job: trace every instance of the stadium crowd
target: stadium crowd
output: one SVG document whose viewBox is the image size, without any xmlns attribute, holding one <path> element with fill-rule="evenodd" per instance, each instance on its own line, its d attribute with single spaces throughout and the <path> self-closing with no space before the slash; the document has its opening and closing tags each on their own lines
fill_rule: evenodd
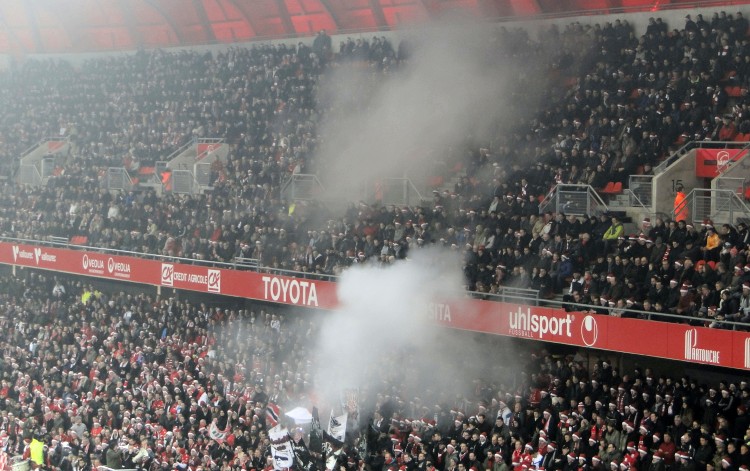
<svg viewBox="0 0 750 471">
<path fill-rule="evenodd" d="M 321 207 L 282 200 L 280 186 L 293 172 L 314 172 L 318 125 L 329 110 L 317 106 L 317 89 L 328 71 L 348 61 L 368 64 L 374 74 L 394 74 L 408 62 L 408 46 L 393 47 L 387 38 L 346 40 L 335 54 L 326 40 L 317 39 L 312 46 L 259 45 L 217 53 L 142 51 L 134 55 L 92 59 L 77 68 L 63 61 L 25 61 L 0 75 L 4 160 L 11 161 L 37 139 L 64 131 L 73 148 L 61 171 L 43 187 L 26 187 L 7 182 L 0 197 L 0 234 L 39 241 L 49 237 L 84 236 L 91 246 L 223 262 L 239 257 L 259 259 L 261 266 L 331 276 L 353 263 L 392 263 L 418 248 L 438 244 L 462 253 L 468 289 L 491 294 L 506 286 L 537 289 L 545 297 L 565 292 L 570 300 L 607 307 L 607 312 L 626 316 L 631 309 L 693 316 L 696 322 L 721 328 L 725 321 L 750 321 L 750 260 L 746 260 L 749 238 L 746 224 L 694 227 L 693 221 L 643 220 L 638 233 L 627 235 L 617 217 L 579 217 L 562 214 L 538 214 L 538 198 L 556 183 L 587 183 L 598 189 L 611 179 L 625 183 L 630 173 L 647 172 L 677 144 L 693 140 L 731 140 L 737 133 L 750 131 L 747 109 L 750 55 L 744 15 L 718 12 L 710 19 L 688 17 L 680 30 L 653 18 L 640 38 L 626 19 L 594 26 L 577 23 L 545 29 L 533 40 L 523 29 L 498 29 L 496 44 L 504 44 L 499 61 L 539 50 L 550 57 L 550 88 L 538 91 L 549 99 L 537 116 L 508 125 L 490 143 L 468 142 L 462 150 L 466 174 L 454 188 L 436 188 L 430 201 L 415 207 L 385 207 L 378 204 L 352 203 L 345 215 L 330 215 Z M 125 165 L 132 169 L 150 165 L 196 137 L 222 137 L 232 145 L 228 163 L 215 169 L 214 190 L 204 195 L 159 194 L 149 190 L 112 194 L 102 188 L 105 167 Z M 742 87 L 741 97 L 727 97 L 726 86 Z"/>
<path fill-rule="evenodd" d="M 33 443 L 39 443 L 41 469 L 85 471 L 101 465 L 111 468 L 194 471 L 274 469 L 268 450 L 268 430 L 283 413 L 297 406 L 316 406 L 316 346 L 319 324 L 311 315 L 297 316 L 260 306 L 203 303 L 171 298 L 94 289 L 83 281 L 30 270 L 1 280 L 0 299 L 0 372 L 0 435 L 4 451 L 11 455 L 29 453 Z M 698 378 L 658 376 L 646 367 L 621 372 L 605 354 L 599 360 L 551 355 L 540 346 L 525 344 L 505 355 L 507 374 L 495 378 L 490 367 L 472 381 L 456 384 L 455 390 L 429 387 L 412 390 L 401 379 L 402 352 L 383 352 L 385 368 L 377 368 L 371 387 L 362 389 L 358 400 L 361 428 L 351 427 L 331 469 L 388 471 L 523 470 L 745 470 L 750 464 L 750 424 L 746 410 L 750 405 L 750 390 L 744 378 L 707 384 Z M 304 469 L 322 469 L 321 450 L 300 443 L 303 434 L 293 429 L 294 438 L 313 465 Z M 463 358 L 456 358 L 456 365 L 442 365 L 447 371 L 462 367 Z M 276 415 L 267 413 L 269 404 L 281 407 Z M 470 343 L 481 349 L 488 347 L 478 338 Z"/>
</svg>

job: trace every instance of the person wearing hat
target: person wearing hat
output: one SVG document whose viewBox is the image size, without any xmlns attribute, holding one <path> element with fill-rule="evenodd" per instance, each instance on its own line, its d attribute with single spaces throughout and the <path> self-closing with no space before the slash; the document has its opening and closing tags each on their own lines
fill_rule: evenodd
<svg viewBox="0 0 750 471">
<path fill-rule="evenodd" d="M 721 457 L 721 458 L 719 462 L 720 468 L 724 471 L 733 471 L 736 469 L 734 465 L 733 461 L 729 455 L 725 454 Z"/>
<path fill-rule="evenodd" d="M 696 471 L 697 467 L 689 452 L 685 451 L 681 451 L 676 454 L 676 458 L 679 457 L 676 462 L 673 468 L 678 471 Z"/>
<path fill-rule="evenodd" d="M 663 453 L 658 450 L 653 454 L 650 466 L 648 467 L 648 471 L 663 471 L 666 469 L 663 458 Z"/>
</svg>

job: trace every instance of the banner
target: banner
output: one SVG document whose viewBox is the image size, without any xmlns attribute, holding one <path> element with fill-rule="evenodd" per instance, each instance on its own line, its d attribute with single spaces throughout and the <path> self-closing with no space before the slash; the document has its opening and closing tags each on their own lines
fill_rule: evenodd
<svg viewBox="0 0 750 471">
<path fill-rule="evenodd" d="M 542 307 L 465 298 L 428 304 L 423 314 L 430 321 L 450 328 L 590 348 L 740 369 L 750 371 L 750 333 L 672 323 L 623 318 L 582 312 L 567 312 L 560 308 Z M 0 263 L 144 284 L 226 295 L 261 301 L 313 308 L 334 309 L 337 305 L 336 283 L 332 282 L 197 265 L 193 265 L 66 249 L 0 242 Z"/>
<path fill-rule="evenodd" d="M 276 427 L 279 422 L 280 410 L 278 406 L 272 402 L 268 402 L 266 409 L 266 425 L 270 427 Z"/>
<path fill-rule="evenodd" d="M 731 162 L 738 160 L 746 155 L 747 151 L 742 149 L 712 149 L 700 148 L 696 150 L 696 177 L 715 178 L 723 172 Z"/>
<path fill-rule="evenodd" d="M 117 280 L 171 288 L 226 295 L 305 307 L 331 309 L 337 305 L 335 283 L 331 282 L 247 271 L 243 271 L 200 265 L 152 260 L 135 257 L 30 245 L 0 242 L 0 263 Z"/>
<path fill-rule="evenodd" d="M 279 470 L 288 469 L 292 467 L 294 463 L 294 455 L 290 438 L 287 429 L 280 426 L 276 426 L 269 430 L 269 437 L 271 441 L 271 452 L 274 462 L 274 469 Z"/>
<path fill-rule="evenodd" d="M 427 317 L 442 325 L 458 329 L 604 350 L 740 369 L 750 370 L 750 333 L 738 331 L 693 326 L 689 325 L 610 316 L 583 312 L 567 312 L 563 309 L 523 305 L 512 303 L 497 303 L 469 299 L 461 301 L 428 306 Z"/>
<path fill-rule="evenodd" d="M 227 433 L 226 431 L 222 431 L 218 429 L 217 423 L 212 421 L 209 427 L 209 437 L 216 442 L 221 443 L 226 439 Z"/>
<path fill-rule="evenodd" d="M 346 412 L 339 416 L 334 416 L 333 410 L 331 413 L 327 433 L 333 438 L 339 442 L 344 442 L 345 440 L 347 420 L 347 414 Z"/>
</svg>

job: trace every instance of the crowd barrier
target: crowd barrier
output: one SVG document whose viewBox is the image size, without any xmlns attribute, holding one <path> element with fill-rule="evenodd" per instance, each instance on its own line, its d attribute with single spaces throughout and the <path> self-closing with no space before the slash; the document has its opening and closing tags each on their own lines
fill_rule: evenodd
<svg viewBox="0 0 750 471">
<path fill-rule="evenodd" d="M 424 315 L 438 324 L 456 329 L 640 355 L 740 369 L 750 370 L 750 333 L 736 328 L 749 326 L 724 322 L 725 328 L 707 328 L 700 320 L 675 316 L 663 317 L 666 322 L 604 315 L 591 312 L 594 306 L 537 306 L 534 299 L 507 301 L 492 301 L 468 297 L 460 299 L 437 300 L 425 307 Z M 260 301 L 318 309 L 334 309 L 338 303 L 335 282 L 253 271 L 244 271 L 205 265 L 199 265 L 96 252 L 5 241 L 0 243 L 0 264 L 12 265 L 149 285 L 225 295 Z"/>
</svg>

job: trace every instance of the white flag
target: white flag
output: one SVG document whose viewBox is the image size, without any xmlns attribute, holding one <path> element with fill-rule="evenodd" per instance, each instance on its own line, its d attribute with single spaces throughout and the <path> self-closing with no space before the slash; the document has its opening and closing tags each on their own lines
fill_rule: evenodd
<svg viewBox="0 0 750 471">
<path fill-rule="evenodd" d="M 220 443 L 224 441 L 227 435 L 226 431 L 222 431 L 218 429 L 216 422 L 212 422 L 209 427 L 209 437 L 215 441 Z"/>
<path fill-rule="evenodd" d="M 346 412 L 339 416 L 334 416 L 332 410 L 327 431 L 329 435 L 340 442 L 344 442 L 345 438 L 347 421 L 347 414 Z"/>
<path fill-rule="evenodd" d="M 279 470 L 288 469 L 292 467 L 294 463 L 294 455 L 291 440 L 287 429 L 278 425 L 269 430 L 269 437 L 271 441 L 271 452 L 274 462 L 274 469 Z"/>
</svg>

